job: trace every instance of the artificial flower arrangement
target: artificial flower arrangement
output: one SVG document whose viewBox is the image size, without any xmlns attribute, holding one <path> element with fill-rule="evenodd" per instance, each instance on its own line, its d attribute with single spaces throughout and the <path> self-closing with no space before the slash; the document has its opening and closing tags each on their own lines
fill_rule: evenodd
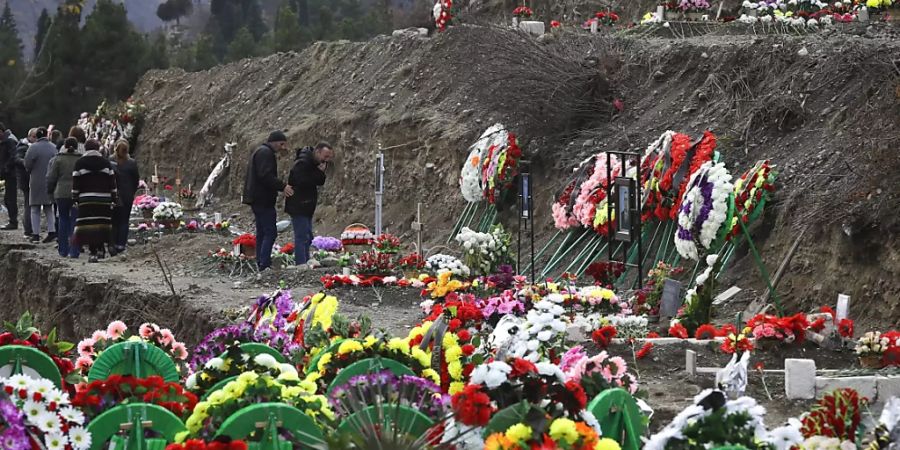
<svg viewBox="0 0 900 450">
<path fill-rule="evenodd" d="M 566 418 L 557 418 L 552 420 L 545 419 L 531 425 L 522 422 L 510 426 L 504 431 L 494 433 L 488 436 L 485 442 L 485 449 L 512 450 L 531 448 L 543 448 L 585 450 L 619 450 L 620 446 L 615 440 L 608 438 L 602 438 L 594 428 L 581 421 L 576 421 Z"/>
<path fill-rule="evenodd" d="M 610 11 L 605 12 L 601 11 L 596 13 L 594 17 L 586 21 L 582 26 L 583 29 L 591 29 L 593 23 L 595 22 L 599 25 L 611 27 L 615 25 L 619 20 L 619 16 L 617 13 Z"/>
<path fill-rule="evenodd" d="M 344 418 L 371 405 L 401 405 L 413 408 L 435 421 L 443 420 L 449 411 L 449 397 L 445 396 L 438 385 L 429 380 L 419 377 L 406 375 L 398 376 L 386 370 L 369 374 L 354 376 L 345 384 L 335 387 L 328 396 L 333 410 L 338 417 Z"/>
<path fill-rule="evenodd" d="M 331 289 L 338 286 L 352 286 L 361 287 L 384 286 L 390 286 L 423 288 L 428 284 L 437 279 L 426 274 L 421 274 L 418 278 L 410 279 L 393 276 L 363 275 L 359 275 L 324 275 L 320 279 L 325 289 Z"/>
<path fill-rule="evenodd" d="M 248 372 L 260 374 L 268 374 L 276 378 L 282 374 L 298 373 L 293 365 L 280 363 L 271 355 L 263 353 L 253 356 L 243 352 L 237 344 L 226 349 L 224 355 L 207 360 L 203 367 L 190 375 L 185 382 L 185 387 L 191 392 L 197 395 L 202 395 L 222 380 Z"/>
<path fill-rule="evenodd" d="M 724 353 L 729 354 L 741 353 L 751 351 L 755 349 L 753 342 L 750 340 L 748 335 L 750 331 L 749 327 L 745 327 L 739 334 L 735 331 L 732 331 L 725 335 L 725 339 L 721 345 L 720 348 Z"/>
<path fill-rule="evenodd" d="M 486 322 L 494 326 L 505 316 L 510 314 L 523 317 L 526 311 L 525 302 L 516 295 L 516 291 L 508 289 L 502 292 L 498 295 L 489 297 L 480 301 L 478 304 Z"/>
<path fill-rule="evenodd" d="M 693 404 L 682 411 L 662 430 L 650 438 L 644 446 L 644 450 L 682 449 L 691 448 L 715 448 L 723 446 L 741 446 L 747 448 L 790 448 L 803 440 L 798 426 L 794 424 L 768 431 L 764 423 L 765 409 L 750 397 L 741 397 L 730 401 L 723 391 L 707 389 L 694 397 Z"/>
<path fill-rule="evenodd" d="M 431 256 L 426 259 L 426 269 L 429 273 L 436 274 L 447 270 L 457 277 L 467 278 L 471 275 L 471 271 L 469 267 L 464 264 L 458 259 L 452 256 L 441 254 L 437 254 Z"/>
<path fill-rule="evenodd" d="M 95 360 L 106 348 L 121 342 L 143 342 L 157 347 L 164 351 L 174 362 L 179 372 L 183 374 L 187 373 L 187 360 L 188 354 L 185 344 L 176 340 L 175 336 L 169 329 L 161 328 L 157 325 L 152 323 L 145 323 L 139 326 L 138 335 L 131 335 L 125 323 L 121 321 L 112 321 L 107 328 L 94 331 L 91 336 L 80 341 L 77 345 L 78 356 L 74 367 L 86 376 Z"/>
<path fill-rule="evenodd" d="M 452 272 L 445 271 L 439 273 L 437 279 L 427 284 L 427 285 L 423 292 L 428 294 L 432 299 L 443 298 L 447 296 L 447 295 L 458 291 L 466 287 L 465 284 L 458 280 L 452 279 Z"/>
<path fill-rule="evenodd" d="M 517 289 L 523 288 L 527 280 L 526 276 L 517 275 L 511 264 L 501 264 L 494 273 L 486 277 L 482 277 L 478 286 L 475 286 L 482 288 L 485 294 L 501 292 L 514 288 Z"/>
<path fill-rule="evenodd" d="M 222 248 L 214 252 L 210 250 L 204 259 L 210 266 L 221 271 L 230 271 L 229 276 L 243 276 L 245 272 L 250 273 L 258 272 L 258 267 L 255 261 L 255 257 L 253 253 L 254 249 L 242 247 L 242 252 L 236 255 L 230 250 Z"/>
<path fill-rule="evenodd" d="M 696 332 L 697 328 L 710 322 L 713 302 L 717 284 L 717 275 L 722 266 L 718 255 L 707 255 L 705 259 L 707 267 L 696 277 L 694 287 L 687 290 L 683 304 L 678 314 L 677 321 L 688 329 L 692 333 Z"/>
<path fill-rule="evenodd" d="M 662 221 L 670 216 L 670 211 L 674 203 L 674 195 L 672 187 L 675 175 L 686 158 L 687 151 L 690 147 L 690 136 L 669 130 L 665 132 L 646 149 L 642 158 L 641 168 L 642 178 L 642 192 L 646 193 L 646 200 L 642 210 L 642 220 L 646 221 L 653 216 Z"/>
<path fill-rule="evenodd" d="M 226 441 L 219 438 L 208 443 L 201 439 L 190 439 L 183 443 L 174 443 L 167 446 L 164 450 L 248 450 L 248 444 L 242 440 L 234 440 Z"/>
<path fill-rule="evenodd" d="M 680 0 L 677 7 L 681 10 L 685 12 L 702 12 L 706 11 L 710 9 L 710 5 L 708 0 Z"/>
<path fill-rule="evenodd" d="M 244 233 L 232 240 L 232 245 L 239 245 L 243 247 L 255 248 L 257 243 L 256 244 L 256 239 L 255 235 L 248 233 Z"/>
<path fill-rule="evenodd" d="M 414 252 L 399 259 L 396 265 L 397 269 L 407 274 L 418 274 L 425 268 L 426 264 L 425 260 L 418 252 Z"/>
<path fill-rule="evenodd" d="M 440 381 L 438 374 L 430 368 L 431 356 L 417 346 L 410 347 L 406 340 L 395 338 L 388 342 L 370 335 L 363 339 L 352 338 L 344 339 L 334 352 L 323 352 L 316 362 L 316 367 L 306 370 L 309 374 L 305 380 L 317 383 L 323 393 L 339 371 L 353 363 L 368 358 L 387 358 L 395 360 L 405 365 L 418 374 L 436 383 Z"/>
<path fill-rule="evenodd" d="M 857 342 L 855 350 L 861 365 L 868 368 L 880 368 L 883 366 L 882 361 L 882 357 L 888 349 L 892 347 L 892 340 L 877 331 L 865 333 Z"/>
<path fill-rule="evenodd" d="M 260 375 L 255 372 L 246 372 L 241 374 L 234 380 L 228 383 L 221 389 L 210 394 L 205 401 L 199 402 L 185 423 L 187 431 L 176 435 L 176 442 L 183 442 L 189 438 L 212 439 L 228 417 L 243 408 L 257 403 L 270 402 L 283 403 L 298 408 L 320 424 L 334 419 L 334 415 L 329 406 L 327 399 L 321 395 L 316 395 L 316 384 L 306 380 L 301 381 L 296 372 L 284 372 L 276 378 L 267 374 Z"/>
<path fill-rule="evenodd" d="M 359 255 L 355 268 L 356 273 L 365 276 L 385 276 L 391 274 L 395 269 L 393 258 L 391 254 L 383 253 L 375 251 L 365 252 Z"/>
<path fill-rule="evenodd" d="M 345 228 L 340 237 L 342 246 L 360 245 L 365 246 L 371 245 L 375 237 L 368 228 L 360 224 L 355 224 Z"/>
<path fill-rule="evenodd" d="M 183 202 L 195 201 L 197 197 L 196 193 L 189 188 L 181 188 L 178 193 L 178 198 Z"/>
<path fill-rule="evenodd" d="M 17 345 L 35 348 L 50 357 L 60 372 L 64 383 L 63 388 L 68 391 L 74 385 L 82 381 L 81 374 L 75 370 L 75 366 L 72 361 L 72 355 L 75 344 L 57 339 L 57 333 L 55 328 L 45 335 L 34 326 L 33 317 L 30 312 L 24 312 L 15 323 L 4 322 L 0 336 L 0 346 L 9 345 Z"/>
<path fill-rule="evenodd" d="M 439 0 L 434 3 L 433 16 L 436 26 L 439 31 L 444 31 L 451 22 L 453 18 L 452 14 L 453 8 L 453 0 Z"/>
<path fill-rule="evenodd" d="M 466 160 L 461 170 L 459 182 L 462 195 L 465 200 L 472 203 L 484 200 L 485 196 L 485 187 L 482 183 L 482 164 L 489 148 L 501 145 L 503 143 L 508 141 L 508 133 L 503 125 L 498 123 L 488 128 L 474 144 L 469 149 L 469 153 Z"/>
<path fill-rule="evenodd" d="M 385 233 L 376 237 L 373 246 L 377 252 L 391 255 L 399 253 L 401 245 L 400 239 L 393 235 Z"/>
<path fill-rule="evenodd" d="M 604 351 L 589 357 L 581 345 L 576 345 L 568 350 L 561 358 L 560 367 L 564 374 L 566 382 L 572 382 L 579 383 L 583 388 L 588 399 L 592 399 L 605 390 L 613 388 L 621 388 L 633 395 L 637 393 L 638 389 L 637 379 L 633 374 L 629 373 L 627 364 L 623 358 L 617 356 L 611 357 Z"/>
<path fill-rule="evenodd" d="M 555 196 L 555 200 L 551 208 L 551 213 L 554 220 L 554 225 L 558 230 L 563 231 L 578 226 L 579 222 L 573 211 L 575 198 L 577 195 L 576 190 L 579 189 L 579 182 L 580 178 L 579 173 L 594 167 L 588 163 L 593 160 L 584 160 L 575 170 L 575 177 Z"/>
<path fill-rule="evenodd" d="M 677 219 L 677 229 L 674 240 L 677 251 L 683 258 L 697 260 L 701 257 L 701 253 L 711 249 L 718 237 L 719 232 L 729 215 L 729 207 L 728 200 L 733 190 L 731 182 L 731 177 L 723 163 L 714 164 L 707 162 L 692 174 L 678 210 Z"/>
<path fill-rule="evenodd" d="M 492 227 L 490 233 L 475 232 L 467 227 L 462 228 L 455 239 L 463 248 L 465 263 L 476 275 L 488 275 L 492 273 L 501 265 L 510 262 L 510 246 L 511 236 L 499 224 Z"/>
<path fill-rule="evenodd" d="M 298 329 L 303 327 L 298 321 L 308 317 L 313 317 L 311 325 L 320 325 L 326 328 L 330 327 L 332 318 L 336 314 L 338 307 L 337 298 L 320 293 L 305 297 L 299 302 L 294 301 L 290 290 L 280 289 L 269 295 L 260 296 L 251 309 L 251 313 L 247 320 L 252 328 L 252 342 L 262 343 L 279 351 L 291 364 L 298 365 L 303 357 L 302 339 L 298 339 Z M 311 307 L 314 311 L 305 309 Z"/>
<path fill-rule="evenodd" d="M 558 362 L 561 355 L 567 350 L 566 341 L 566 334 L 567 324 L 565 319 L 564 296 L 560 294 L 551 294 L 533 303 L 533 307 L 528 310 L 524 318 L 512 316 L 506 316 L 493 331 L 486 341 L 483 349 L 492 352 L 501 352 L 512 357 L 521 358 L 534 362 L 543 361 Z"/>
<path fill-rule="evenodd" d="M 579 187 L 578 194 L 572 207 L 572 213 L 582 226 L 595 229 L 600 235 L 606 235 L 613 218 L 608 206 L 607 191 L 609 187 L 609 176 L 613 179 L 621 172 L 621 164 L 618 158 L 614 156 L 609 156 L 605 153 L 600 153 L 590 158 L 583 172 L 584 180 Z M 610 166 L 606 167 L 609 161 Z"/>
<path fill-rule="evenodd" d="M 230 227 L 230 222 L 226 221 L 216 222 L 208 221 L 203 223 L 203 229 L 207 231 L 227 231 Z"/>
<path fill-rule="evenodd" d="M 44 378 L 34 379 L 24 375 L 14 375 L 9 378 L 0 378 L 0 386 L 18 410 L 24 413 L 24 428 L 27 435 L 29 444 L 23 447 L 10 447 L 17 449 L 45 448 L 57 450 L 87 450 L 91 445 L 91 435 L 84 426 L 86 418 L 84 413 L 72 405 L 67 394 L 59 390 L 52 381 Z M 4 416 L 10 415 L 11 420 L 9 437 L 20 436 L 16 431 L 20 423 L 7 407 Z"/>
<path fill-rule="evenodd" d="M 516 7 L 513 11 L 513 15 L 518 18 L 524 19 L 531 18 L 534 14 L 532 9 L 530 7 L 523 5 Z"/>
<path fill-rule="evenodd" d="M 138 403 L 156 404 L 170 411 L 183 420 L 194 408 L 197 402 L 197 397 L 192 393 L 186 391 L 179 382 L 166 382 L 161 376 L 152 376 L 145 378 L 138 378 L 113 374 L 106 379 L 94 381 L 80 388 L 72 401 L 73 405 L 82 410 L 90 420 L 105 411 L 119 405 Z"/>
<path fill-rule="evenodd" d="M 593 278 L 595 283 L 600 286 L 612 286 L 617 279 L 625 272 L 625 265 L 616 261 L 598 261 L 600 262 L 591 263 L 586 270 L 585 274 Z"/>
<path fill-rule="evenodd" d="M 749 170 L 742 175 L 734 184 L 734 200 L 735 210 L 727 237 L 730 240 L 739 234 L 742 224 L 746 225 L 762 211 L 757 208 L 774 192 L 774 183 L 775 173 L 768 160 L 758 162 Z"/>
<path fill-rule="evenodd" d="M 159 198 L 151 195 L 144 195 L 136 197 L 134 204 L 139 210 L 144 211 L 148 211 L 152 213 L 155 208 L 159 206 L 160 202 Z"/>
<path fill-rule="evenodd" d="M 485 322 L 483 313 L 475 302 L 474 296 L 468 295 L 458 296 L 452 293 L 443 302 L 431 305 L 430 313 L 421 325 L 411 330 L 406 340 L 409 346 L 418 346 L 432 355 L 436 352 L 441 356 L 440 361 L 431 360 L 433 368 L 439 376 L 439 384 L 444 391 L 453 394 L 464 388 L 464 380 L 468 378 L 477 363 L 483 360 L 475 354 L 481 331 Z M 432 328 L 440 321 L 446 324 L 446 328 L 436 328 L 444 331 L 442 336 L 432 334 Z"/>
<path fill-rule="evenodd" d="M 174 202 L 162 202 L 153 209 L 153 219 L 158 222 L 167 222 L 180 221 L 183 215 L 182 205 Z"/>
<path fill-rule="evenodd" d="M 802 343 L 805 339 L 807 327 L 809 329 L 809 323 L 804 313 L 799 313 L 792 316 L 780 317 L 772 315 L 760 314 L 755 316 L 748 321 L 747 326 L 756 340 L 757 346 L 769 347 L 773 344 L 781 344 Z"/>
<path fill-rule="evenodd" d="M 507 141 L 490 145 L 481 159 L 480 173 L 481 177 L 481 186 L 483 190 L 483 196 L 491 205 L 499 200 L 496 196 L 502 195 L 513 186 L 513 181 L 518 173 L 518 162 L 522 156 L 522 152 L 515 135 L 504 131 Z"/>
<path fill-rule="evenodd" d="M 0 421 L 3 425 L 3 429 L 0 432 L 0 441 L 4 444 L 5 448 L 12 449 L 31 449 L 31 443 L 26 432 L 26 424 L 24 414 L 10 398 L 4 393 L 0 393 Z"/>
<path fill-rule="evenodd" d="M 312 241 L 312 246 L 319 250 L 327 252 L 335 253 L 339 252 L 343 249 L 343 245 L 341 240 L 333 237 L 325 236 L 315 236 Z"/>
<path fill-rule="evenodd" d="M 853 389 L 847 388 L 841 388 L 827 394 L 815 404 L 808 413 L 801 417 L 801 426 L 800 431 L 804 439 L 800 448 L 809 449 L 841 449 L 848 448 L 855 449 L 861 438 L 859 434 L 862 418 L 862 411 L 868 407 L 868 400 Z"/>
<path fill-rule="evenodd" d="M 286 255 L 293 255 L 295 248 L 294 244 L 290 242 L 282 246 L 280 246 L 277 251 L 278 253 Z"/>
</svg>

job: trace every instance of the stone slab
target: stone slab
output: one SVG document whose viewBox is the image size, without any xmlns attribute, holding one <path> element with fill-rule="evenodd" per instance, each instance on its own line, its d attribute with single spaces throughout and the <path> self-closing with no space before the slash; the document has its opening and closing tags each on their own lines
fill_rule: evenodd
<svg viewBox="0 0 900 450">
<path fill-rule="evenodd" d="M 878 377 L 876 384 L 876 388 L 879 402 L 887 402 L 893 397 L 900 397 L 900 376 L 893 376 L 891 377 Z"/>
<path fill-rule="evenodd" d="M 789 358 L 785 360 L 785 392 L 788 399 L 814 399 L 816 396 L 816 370 L 815 361 L 810 359 L 797 359 Z"/>
<path fill-rule="evenodd" d="M 821 397 L 833 390 L 841 388 L 851 388 L 857 391 L 861 396 L 865 397 L 874 402 L 877 397 L 876 381 L 877 377 L 873 376 L 859 376 L 855 377 L 841 377 L 837 378 L 823 377 L 816 377 L 816 396 Z"/>
</svg>

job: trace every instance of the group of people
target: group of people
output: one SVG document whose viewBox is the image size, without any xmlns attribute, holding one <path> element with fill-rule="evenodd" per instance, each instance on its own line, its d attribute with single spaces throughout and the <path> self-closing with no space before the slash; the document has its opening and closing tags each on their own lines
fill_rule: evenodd
<svg viewBox="0 0 900 450">
<path fill-rule="evenodd" d="M 24 199 L 23 221 L 25 237 L 35 243 L 56 243 L 60 257 L 77 258 L 85 246 L 90 253 L 89 262 L 96 262 L 107 254 L 114 255 L 126 250 L 131 209 L 140 179 L 136 161 L 130 157 L 129 142 L 120 139 L 116 144 L 112 156 L 108 156 L 97 139 L 88 139 L 84 130 L 76 126 L 71 128 L 65 139 L 60 131 L 41 127 L 29 130 L 27 137 L 20 140 L 0 123 L 0 179 L 5 182 L 4 205 L 8 212 L 9 221 L 1 230 L 17 230 L 19 223 L 18 192 L 22 192 Z M 46 229 L 46 237 L 41 241 L 41 229 Z"/>
<path fill-rule="evenodd" d="M 247 169 L 243 194 L 243 203 L 250 205 L 255 218 L 256 228 L 256 260 L 260 270 L 265 270 L 272 265 L 271 254 L 277 235 L 277 220 L 276 201 L 279 192 L 283 192 L 285 199 L 285 211 L 291 218 L 294 237 L 294 255 L 297 266 L 307 264 L 310 258 L 309 250 L 313 237 L 312 223 L 314 214 L 318 201 L 318 187 L 325 185 L 327 165 L 334 159 L 334 149 L 329 143 L 322 142 L 315 146 L 296 149 L 294 163 L 286 181 L 282 181 L 278 176 L 277 153 L 283 153 L 288 151 L 287 136 L 281 131 L 273 131 L 269 136 L 266 143 L 258 147 L 251 155 Z"/>
</svg>

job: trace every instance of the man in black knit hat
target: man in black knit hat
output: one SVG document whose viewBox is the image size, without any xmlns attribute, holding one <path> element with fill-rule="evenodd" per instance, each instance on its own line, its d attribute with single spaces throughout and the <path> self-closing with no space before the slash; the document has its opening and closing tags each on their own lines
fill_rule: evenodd
<svg viewBox="0 0 900 450">
<path fill-rule="evenodd" d="M 242 203 L 250 205 L 254 215 L 256 224 L 256 260 L 261 271 L 271 267 L 271 254 L 277 234 L 276 222 L 277 216 L 275 205 L 278 192 L 283 191 L 285 196 L 289 197 L 293 195 L 293 189 L 278 177 L 278 173 L 276 152 L 284 152 L 288 149 L 286 135 L 281 131 L 273 131 L 269 136 L 266 143 L 257 148 L 252 154 L 247 168 Z"/>
</svg>

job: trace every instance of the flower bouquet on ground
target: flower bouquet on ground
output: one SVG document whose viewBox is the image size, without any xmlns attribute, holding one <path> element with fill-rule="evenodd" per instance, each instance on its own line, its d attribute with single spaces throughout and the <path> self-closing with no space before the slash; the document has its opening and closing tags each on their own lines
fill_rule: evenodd
<svg viewBox="0 0 900 450">
<path fill-rule="evenodd" d="M 427 258 L 425 267 L 428 272 L 434 275 L 444 271 L 450 272 L 454 275 L 459 277 L 466 278 L 470 276 L 470 269 L 458 259 L 452 256 L 441 254 L 437 254 Z"/>
<path fill-rule="evenodd" d="M 401 258 L 397 261 L 397 269 L 403 272 L 406 278 L 414 279 L 418 278 L 418 276 L 425 267 L 426 263 L 424 258 L 418 253 L 414 252 Z"/>
<path fill-rule="evenodd" d="M 634 395 L 638 389 L 638 382 L 636 377 L 627 371 L 628 367 L 624 359 L 618 356 L 610 357 L 605 350 L 589 358 L 581 345 L 569 349 L 563 356 L 559 368 L 564 372 L 566 382 L 575 382 L 582 386 L 588 399 L 592 399 L 605 390 L 613 388 L 622 388 Z"/>
<path fill-rule="evenodd" d="M 340 252 L 343 248 L 341 240 L 332 237 L 324 236 L 316 236 L 312 241 L 312 246 L 320 250 L 335 253 Z"/>
<path fill-rule="evenodd" d="M 345 228 L 341 235 L 341 241 L 343 246 L 367 246 L 371 245 L 375 237 L 369 229 L 369 228 L 361 224 L 353 224 Z"/>
<path fill-rule="evenodd" d="M 131 335 L 125 323 L 121 321 L 112 321 L 107 328 L 94 331 L 90 337 L 84 339 L 77 344 L 78 357 L 74 367 L 86 376 L 95 360 L 106 349 L 117 343 L 129 341 L 136 342 L 142 342 L 153 345 L 159 348 L 172 358 L 180 374 L 188 373 L 187 362 L 188 353 L 184 343 L 177 341 L 173 333 L 168 329 L 161 329 L 158 325 L 151 323 L 142 324 L 137 335 Z"/>
<path fill-rule="evenodd" d="M 163 407 L 182 419 L 186 419 L 197 403 L 197 397 L 193 394 L 184 390 L 180 383 L 166 382 L 160 376 L 152 376 L 144 379 L 113 374 L 105 380 L 94 381 L 80 389 L 72 401 L 73 405 L 85 412 L 90 420 L 105 411 L 121 404 L 144 403 L 155 404 Z"/>
<path fill-rule="evenodd" d="M 806 329 L 810 326 L 805 316 L 802 312 L 795 315 L 786 317 L 779 317 L 771 315 L 760 314 L 751 318 L 747 325 L 756 341 L 756 346 L 762 350 L 771 349 L 776 346 L 784 344 L 801 343 L 805 340 Z"/>
<path fill-rule="evenodd" d="M 513 15 L 521 20 L 524 19 L 529 19 L 534 15 L 533 11 L 530 7 L 523 5 L 516 7 L 513 11 Z"/>
<path fill-rule="evenodd" d="M 392 255 L 375 251 L 370 252 L 365 252 L 361 254 L 355 267 L 355 271 L 359 274 L 365 276 L 383 276 L 390 275 L 395 269 Z"/>
<path fill-rule="evenodd" d="M 145 219 L 153 219 L 153 213 L 156 207 L 159 206 L 160 202 L 159 198 L 151 195 L 144 195 L 136 197 L 134 204 L 142 214 Z"/>
<path fill-rule="evenodd" d="M 509 249 L 511 237 L 499 224 L 493 227 L 490 233 L 480 233 L 464 227 L 455 238 L 463 248 L 466 265 L 478 275 L 491 275 L 500 265 L 509 263 L 511 258 Z"/>
<path fill-rule="evenodd" d="M 153 219 L 167 228 L 172 229 L 177 228 L 183 215 L 182 205 L 174 202 L 162 202 L 153 209 Z"/>
<path fill-rule="evenodd" d="M 197 197 L 196 192 L 192 191 L 190 187 L 186 188 L 181 188 L 178 193 L 179 201 L 185 204 L 190 204 L 196 201 Z M 194 211 L 197 209 L 192 207 L 190 209 L 186 208 L 184 209 Z"/>
<path fill-rule="evenodd" d="M 684 269 L 680 267 L 674 267 L 660 260 L 656 266 L 648 272 L 646 284 L 636 293 L 633 301 L 636 314 L 648 313 L 652 315 L 658 315 L 661 298 L 666 279 L 677 276 L 683 273 Z"/>
<path fill-rule="evenodd" d="M 861 442 L 860 430 L 863 410 L 868 407 L 868 400 L 853 389 L 847 388 L 841 388 L 827 394 L 814 405 L 811 410 L 801 418 L 802 426 L 800 431 L 805 439 L 800 448 L 809 449 L 842 449 L 846 448 L 855 449 Z"/>
<path fill-rule="evenodd" d="M 891 340 L 877 331 L 865 333 L 857 342 L 855 349 L 860 365 L 865 368 L 870 368 L 879 369 L 883 367 L 882 358 L 885 353 L 891 346 Z"/>
<path fill-rule="evenodd" d="M 249 233 L 245 233 L 232 240 L 232 244 L 240 247 L 241 254 L 249 258 L 254 258 L 257 244 L 255 235 Z"/>
<path fill-rule="evenodd" d="M 9 378 L 0 378 L 0 387 L 17 409 L 24 414 L 24 425 L 21 421 L 21 416 L 14 415 L 8 407 L 0 409 L 7 423 L 8 428 L 4 430 L 2 436 L 8 440 L 21 435 L 17 431 L 22 424 L 25 429 L 25 434 L 29 437 L 23 447 L 3 445 L 3 449 L 45 449 L 86 450 L 91 447 L 91 435 L 84 426 L 86 417 L 84 413 L 71 405 L 68 395 L 56 388 L 53 382 L 45 378 L 33 379 L 24 375 L 15 375 Z M 9 443 L 4 439 L 3 444 Z"/>
<path fill-rule="evenodd" d="M 325 396 L 315 394 L 316 386 L 313 382 L 299 380 L 295 372 L 275 378 L 267 374 L 260 375 L 254 372 L 245 372 L 219 390 L 212 393 L 205 401 L 199 402 L 185 423 L 188 431 L 177 436 L 175 441 L 182 442 L 189 438 L 212 439 L 228 417 L 245 407 L 255 404 L 269 402 L 283 403 L 298 408 L 320 424 L 334 419 L 334 415 Z M 294 440 L 293 436 L 284 436 L 290 440 Z"/>
<path fill-rule="evenodd" d="M 217 252 L 209 251 L 204 261 L 211 267 L 213 271 L 229 272 L 229 277 L 242 276 L 246 273 L 253 273 L 258 271 L 258 267 L 256 263 L 254 254 L 246 255 L 242 253 L 235 255 L 233 251 L 221 247 Z"/>
<path fill-rule="evenodd" d="M 391 234 L 380 234 L 375 240 L 373 247 L 377 252 L 392 255 L 400 252 L 401 243 L 399 238 Z"/>
</svg>

